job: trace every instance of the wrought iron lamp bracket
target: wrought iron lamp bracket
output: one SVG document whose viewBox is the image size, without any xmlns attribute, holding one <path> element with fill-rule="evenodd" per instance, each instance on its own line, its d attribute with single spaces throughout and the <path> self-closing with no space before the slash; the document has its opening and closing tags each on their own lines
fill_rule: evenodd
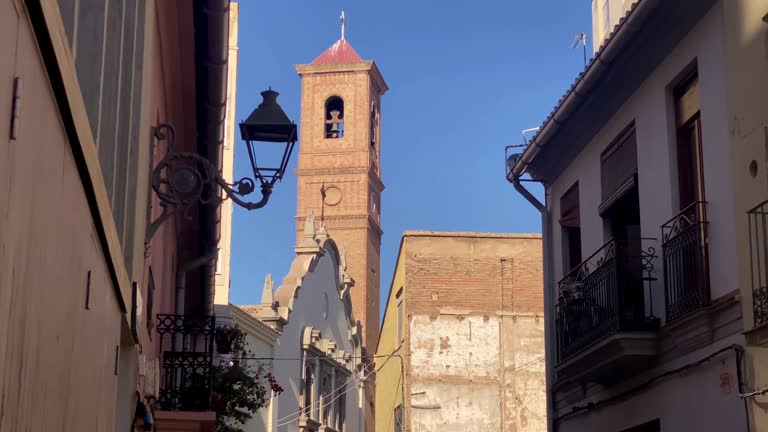
<svg viewBox="0 0 768 432">
<path fill-rule="evenodd" d="M 151 177 L 152 188 L 159 199 L 162 212 L 148 227 L 145 242 L 146 246 L 162 223 L 179 211 L 184 211 L 184 218 L 191 219 L 190 209 L 197 203 L 217 206 L 227 199 L 248 210 L 260 209 L 266 205 L 272 192 L 273 182 L 268 181 L 256 172 L 255 177 L 260 183 L 261 199 L 253 203 L 243 198 L 255 191 L 256 181 L 248 176 L 229 184 L 221 175 L 217 167 L 207 159 L 195 153 L 175 151 L 176 133 L 174 126 L 162 122 L 153 128 L 154 138 L 159 141 L 167 140 L 166 155 L 153 169 Z"/>
</svg>

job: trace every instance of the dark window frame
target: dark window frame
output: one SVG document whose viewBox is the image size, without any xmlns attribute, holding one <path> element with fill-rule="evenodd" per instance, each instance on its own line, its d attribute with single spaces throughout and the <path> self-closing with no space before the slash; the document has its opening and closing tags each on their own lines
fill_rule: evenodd
<svg viewBox="0 0 768 432">
<path fill-rule="evenodd" d="M 561 226 L 561 240 L 563 255 L 563 268 L 565 275 L 582 262 L 580 212 L 579 182 L 577 180 L 566 192 L 561 195 L 560 202 L 560 217 L 559 222 Z"/>
</svg>

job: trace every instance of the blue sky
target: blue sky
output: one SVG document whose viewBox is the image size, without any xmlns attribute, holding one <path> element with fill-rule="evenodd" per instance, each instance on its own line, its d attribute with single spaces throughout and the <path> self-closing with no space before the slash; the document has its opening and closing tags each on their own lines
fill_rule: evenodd
<svg viewBox="0 0 768 432">
<path fill-rule="evenodd" d="M 375 60 L 390 88 L 381 104 L 381 144 L 384 191 L 381 202 L 383 228 L 381 297 L 387 295 L 402 232 L 410 229 L 495 232 L 540 232 L 540 216 L 504 179 L 504 146 L 521 143 L 521 130 L 539 126 L 584 66 L 581 49 L 570 49 L 575 33 L 592 31 L 589 0 L 511 0 L 439 1 L 241 0 L 240 7 L 239 61 L 236 116 L 239 123 L 261 102 L 260 92 L 270 86 L 281 93 L 278 100 L 288 115 L 298 124 L 300 115 L 300 80 L 293 65 L 309 63 L 340 37 L 339 14 L 344 9 L 347 19 L 346 38 L 363 58 Z M 267 207 L 250 212 L 235 206 L 231 266 L 231 301 L 237 304 L 259 303 L 265 274 L 271 273 L 279 285 L 294 256 L 296 196 L 295 152 L 284 180 L 276 186 Z M 235 175 L 246 175 L 249 169 L 243 143 L 237 142 Z M 591 54 L 591 38 L 586 47 Z"/>
</svg>

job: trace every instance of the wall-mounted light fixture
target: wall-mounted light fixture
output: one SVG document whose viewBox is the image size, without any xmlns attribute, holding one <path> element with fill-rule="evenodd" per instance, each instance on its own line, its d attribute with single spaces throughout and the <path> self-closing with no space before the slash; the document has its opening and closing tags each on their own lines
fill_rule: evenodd
<svg viewBox="0 0 768 432">
<path fill-rule="evenodd" d="M 282 179 L 297 139 L 297 126 L 288 117 L 277 102 L 278 93 L 271 88 L 261 93 L 263 101 L 240 125 L 241 136 L 247 147 L 252 174 L 229 184 L 220 174 L 218 167 L 202 156 L 196 153 L 175 151 L 176 137 L 175 128 L 169 124 L 159 124 L 154 129 L 154 137 L 159 140 L 168 140 L 166 156 L 156 165 L 152 173 L 152 187 L 161 201 L 163 212 L 151 225 L 147 232 L 147 244 L 159 226 L 178 209 L 188 209 L 197 202 L 208 205 L 218 205 L 228 198 L 248 211 L 264 207 L 268 201 L 275 183 Z M 262 198 L 254 203 L 245 198 L 256 189 L 256 181 L 260 184 Z M 219 192 L 219 188 L 223 191 L 223 195 Z M 282 147 L 276 148 L 279 143 Z"/>
</svg>

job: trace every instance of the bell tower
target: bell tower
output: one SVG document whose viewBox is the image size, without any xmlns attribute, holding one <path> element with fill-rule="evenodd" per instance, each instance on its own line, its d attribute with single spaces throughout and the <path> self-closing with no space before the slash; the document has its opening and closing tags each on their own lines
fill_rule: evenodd
<svg viewBox="0 0 768 432">
<path fill-rule="evenodd" d="M 381 214 L 380 196 L 384 188 L 381 178 L 380 151 L 380 99 L 388 89 L 375 63 L 361 58 L 344 37 L 344 22 L 342 17 L 342 38 L 309 64 L 295 66 L 302 80 L 300 149 L 298 158 L 297 238 L 301 235 L 306 216 L 310 210 L 320 216 L 321 224 L 338 245 L 346 249 L 347 269 L 355 284 L 351 291 L 353 313 L 362 326 L 363 347 L 372 354 L 378 339 L 380 278 Z"/>
</svg>

